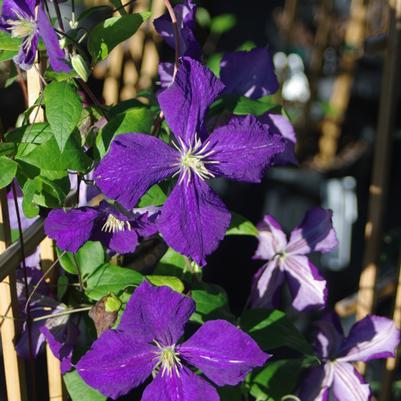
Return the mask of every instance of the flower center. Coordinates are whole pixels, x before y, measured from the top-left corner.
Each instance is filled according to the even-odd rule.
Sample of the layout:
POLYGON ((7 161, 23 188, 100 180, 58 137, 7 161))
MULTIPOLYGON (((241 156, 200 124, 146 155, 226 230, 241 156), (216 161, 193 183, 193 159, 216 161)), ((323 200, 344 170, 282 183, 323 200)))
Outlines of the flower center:
POLYGON ((110 233, 114 233, 127 230, 129 231, 131 230, 131 226, 129 222, 128 221, 124 221, 117 219, 114 215, 110 214, 109 214, 106 221, 102 227, 101 230, 102 231, 110 233))
POLYGON ((218 164, 218 161, 208 160, 207 158, 214 153, 214 150, 208 150, 210 142, 209 141, 204 144, 197 137, 192 145, 188 146, 179 137, 180 147, 178 147, 174 142, 173 144, 180 153, 180 161, 173 165, 179 167, 179 170, 174 175, 181 173, 179 184, 180 184, 186 179, 187 186, 190 183, 192 174, 196 174, 202 181, 216 176, 206 168, 207 164, 218 164))
POLYGON ((6 21, 8 25, 10 25, 9 29, 12 37, 23 38, 23 47, 28 50, 31 47, 32 41, 35 36, 37 32, 37 25, 35 21, 32 17, 22 15, 19 11, 14 11, 16 18, 15 20, 10 19, 6 21))
POLYGON ((182 366, 182 364, 179 357, 179 353, 175 351, 175 345, 167 346, 163 346, 154 339, 154 343, 157 345, 158 349, 156 352, 158 358, 158 362, 155 368, 161 367, 162 371, 162 375, 163 377, 167 371, 168 376, 172 376, 173 368, 179 377, 179 370, 178 368, 182 366))

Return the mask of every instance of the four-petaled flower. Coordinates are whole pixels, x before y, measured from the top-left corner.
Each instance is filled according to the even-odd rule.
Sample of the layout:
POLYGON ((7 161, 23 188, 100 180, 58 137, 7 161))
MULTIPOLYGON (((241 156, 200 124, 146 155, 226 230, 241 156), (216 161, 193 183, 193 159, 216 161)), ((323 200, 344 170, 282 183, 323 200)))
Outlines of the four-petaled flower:
POLYGON ((128 213, 104 201, 102 201, 98 207, 81 207, 65 211, 64 209, 55 209, 50 212, 45 222, 45 229, 46 235, 55 240, 58 247, 63 250, 72 252, 76 252, 87 240, 100 241, 111 250, 122 254, 134 252, 138 242, 138 236, 149 236, 154 234, 158 231, 155 222, 159 211, 157 207, 136 209, 132 212, 128 213))
POLYGON ((395 357, 395 350, 399 343, 400 334, 393 321, 387 318, 371 315, 367 316, 353 325, 348 336, 345 339, 339 320, 335 314, 327 314, 324 320, 318 322, 318 332, 316 346, 316 351, 322 362, 321 366, 310 368, 300 390, 300 400, 305 401, 327 401, 333 394, 335 400, 348 401, 370 401, 370 387, 352 364, 359 361, 364 362, 374 359, 391 357, 395 357))
POLYGON ((251 296, 253 307, 275 307, 275 299, 280 288, 286 278, 293 298, 293 307, 298 310, 304 310, 312 308, 320 308, 325 306, 327 297, 326 281, 320 275, 317 269, 306 255, 315 251, 327 252, 333 249, 337 244, 336 234, 332 226, 332 211, 320 208, 315 208, 308 211, 300 225, 292 231, 289 241, 278 222, 270 215, 265 216, 264 221, 258 226, 259 232, 259 245, 254 258, 268 260, 268 262, 256 273, 251 296))
POLYGON ((163 207, 158 222, 158 227, 167 244, 179 252, 194 259, 200 265, 205 264, 205 257, 216 249, 218 243, 224 236, 230 221, 230 214, 219 198, 206 183, 207 179, 220 176, 247 182, 260 182, 265 168, 270 165, 274 156, 284 150, 284 144, 280 136, 272 134, 252 116, 232 118, 227 125, 219 126, 208 136, 204 119, 209 106, 223 90, 224 86, 209 70, 198 62, 188 58, 183 58, 173 85, 159 95, 158 99, 167 122, 176 137, 172 147, 161 140, 152 136, 138 133, 131 133, 119 135, 114 139, 108 152, 95 171, 94 176, 96 183, 105 195, 120 202, 125 208, 132 208, 143 194, 155 183, 172 176, 178 176, 178 182, 163 207))
POLYGON ((222 320, 209 321, 202 325, 194 335, 181 344, 177 343, 184 333, 184 327, 195 309, 195 304, 193 300, 174 291, 167 287, 153 287, 145 281, 134 293, 127 305, 117 329, 107 330, 93 343, 92 347, 77 364, 77 370, 85 382, 105 395, 115 399, 143 383, 149 375, 153 373, 154 380, 145 388, 141 401, 218 401, 219 397, 213 386, 192 371, 187 365, 193 365, 218 386, 234 385, 242 381, 248 372, 254 368, 263 365, 269 356, 262 351, 250 336, 226 321, 222 320))
POLYGON ((51 67, 58 72, 69 72, 70 68, 65 61, 65 55, 59 44, 58 37, 47 16, 43 9, 42 3, 36 6, 36 0, 4 0, 3 3, 2 15, 0 15, 0 29, 10 32, 12 37, 17 37, 22 39, 22 43, 18 55, 14 57, 14 62, 25 70, 30 69, 34 63, 38 46, 39 36, 41 37, 46 47, 51 67))

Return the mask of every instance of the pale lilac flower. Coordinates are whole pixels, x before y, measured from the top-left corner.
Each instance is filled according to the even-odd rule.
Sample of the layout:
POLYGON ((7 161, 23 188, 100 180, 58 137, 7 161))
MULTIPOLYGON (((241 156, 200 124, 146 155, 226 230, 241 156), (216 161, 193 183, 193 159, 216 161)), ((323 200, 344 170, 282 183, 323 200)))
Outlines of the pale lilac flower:
POLYGON ((153 287, 145 281, 134 293, 127 305, 118 328, 105 331, 92 345, 91 349, 83 356, 76 366, 78 372, 86 383, 110 398, 115 399, 141 384, 152 374, 154 378, 144 391, 141 401, 219 401, 219 396, 214 387, 190 369, 189 365, 194 366, 218 386, 235 385, 243 380, 252 369, 265 363, 269 356, 262 351, 251 337, 227 321, 221 320, 208 321, 191 337, 183 343, 177 343, 184 333, 184 328, 195 309, 195 304, 192 299, 175 292, 168 287, 153 287))
POLYGON ((345 338, 338 318, 334 315, 330 315, 318 323, 318 332, 316 344, 316 351, 322 362, 321 366, 310 368, 300 390, 300 400, 305 401, 328 401, 333 395, 335 400, 348 401, 369 401, 371 397, 370 387, 352 364, 356 362, 365 362, 374 359, 394 357, 396 349, 399 343, 400 334, 393 321, 383 317, 369 315, 354 324, 348 336, 345 338))
POLYGON ((0 29, 11 33, 11 36, 21 38, 22 42, 18 55, 14 57, 14 62, 26 71, 31 68, 35 60, 38 47, 39 37, 41 37, 46 47, 51 67, 58 72, 69 72, 70 68, 65 61, 65 55, 59 44, 57 35, 46 14, 41 3, 36 7, 36 0, 3 0, 2 14, 0 16, 0 29))
POLYGON ((315 208, 308 211, 300 225, 292 231, 289 241, 278 222, 270 215, 265 216, 264 221, 258 226, 259 232, 259 245, 255 255, 255 258, 269 261, 256 273, 252 294, 252 303, 254 307, 266 307, 271 308, 276 305, 275 299, 283 283, 287 281, 293 300, 292 304, 295 309, 300 310, 325 307, 327 297, 326 282, 306 255, 313 252, 327 252, 333 249, 337 244, 335 232, 332 226, 332 211, 320 208, 315 208))
POLYGON ((60 209, 53 209, 49 214, 45 222, 45 231, 46 235, 55 240, 58 247, 63 250, 75 253, 87 240, 100 241, 111 250, 122 254, 127 253, 134 252, 137 245, 139 236, 150 236, 157 232, 155 221, 158 215, 158 209, 151 210, 146 208, 137 210, 129 213, 119 209, 103 200, 98 207, 82 207, 68 210, 60 209))
POLYGON ((281 136, 272 134, 252 116, 232 118, 227 125, 217 127, 211 134, 206 133, 205 116, 209 106, 223 90, 224 86, 208 69, 196 61, 186 57, 182 59, 173 85, 159 95, 158 99, 167 122, 174 134, 175 139, 172 147, 154 136, 137 133, 118 135, 113 141, 108 152, 95 171, 94 177, 98 186, 106 196, 116 200, 128 209, 133 208, 142 195, 153 185, 172 176, 178 176, 178 181, 163 207, 158 222, 159 229, 167 244, 179 252, 194 259, 200 265, 205 263, 205 257, 216 249, 219 242, 224 236, 230 222, 230 213, 219 198, 206 183, 208 179, 221 176, 236 180, 248 182, 260 182, 264 171, 271 163, 273 157, 284 150, 283 142, 281 136))

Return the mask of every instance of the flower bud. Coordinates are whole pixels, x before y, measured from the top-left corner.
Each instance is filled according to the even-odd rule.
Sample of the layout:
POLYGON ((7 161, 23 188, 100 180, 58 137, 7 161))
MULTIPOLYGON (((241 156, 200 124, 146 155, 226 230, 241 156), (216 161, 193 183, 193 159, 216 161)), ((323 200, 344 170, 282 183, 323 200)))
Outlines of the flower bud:
POLYGON ((75 71, 82 80, 86 82, 89 78, 90 70, 87 65, 83 57, 78 54, 76 54, 71 56, 71 63, 75 71))

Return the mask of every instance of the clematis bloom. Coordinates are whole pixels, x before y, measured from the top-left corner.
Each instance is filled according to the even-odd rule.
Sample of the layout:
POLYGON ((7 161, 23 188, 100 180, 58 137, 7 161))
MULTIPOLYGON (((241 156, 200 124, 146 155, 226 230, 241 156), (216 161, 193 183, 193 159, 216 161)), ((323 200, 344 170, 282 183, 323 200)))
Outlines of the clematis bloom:
POLYGON ((0 17, 0 29, 11 33, 11 37, 17 37, 22 39, 22 43, 18 55, 14 57, 14 62, 23 69, 27 70, 31 68, 35 60, 38 47, 39 37, 41 37, 46 47, 51 67, 57 72, 68 72, 71 70, 65 60, 65 55, 63 51, 60 47, 57 35, 49 20, 43 8, 42 4, 36 7, 36 0, 3 0, 3 6, 2 13, 0 17))
POLYGON ((136 212, 126 213, 118 209, 105 201, 102 201, 98 207, 81 207, 65 211, 64 209, 53 209, 49 214, 45 222, 45 231, 46 235, 55 240, 58 247, 63 250, 75 253, 87 240, 97 241, 101 241, 105 246, 114 251, 122 254, 133 252, 138 244, 138 236, 149 236, 157 232, 155 221, 158 214, 158 208, 150 208, 136 209, 136 212))
POLYGON ((389 319, 373 315, 369 315, 354 324, 351 329, 349 335, 345 338, 339 321, 336 315, 329 315, 318 323, 318 330, 317 340, 315 345, 316 351, 322 362, 321 366, 310 368, 300 390, 300 400, 305 401, 325 401, 330 399, 333 394, 335 400, 348 401, 370 401, 370 387, 351 363, 358 362, 366 362, 370 360, 395 356, 395 351, 400 339, 400 333, 393 322, 389 319))
POLYGON ((191 365, 202 371, 217 386, 234 385, 242 381, 250 370, 264 364, 269 356, 262 351, 251 337, 233 325, 223 320, 208 321, 200 327, 194 335, 180 345, 177 341, 184 335, 184 327, 195 309, 195 304, 193 300, 174 291, 167 287, 154 287, 145 281, 134 293, 127 305, 118 328, 105 331, 92 345, 91 349, 83 356, 76 366, 78 372, 85 382, 108 397, 115 399, 141 384, 152 374, 154 378, 144 391, 141 401, 219 401, 219 396, 214 387, 190 369, 191 365))
POLYGON ((95 182, 105 195, 116 200, 128 209, 133 207, 144 193, 154 184, 169 177, 178 176, 178 181, 163 207, 158 222, 158 227, 167 244, 179 252, 194 259, 200 265, 204 264, 206 255, 214 251, 225 234, 230 222, 230 213, 219 198, 206 183, 208 179, 220 176, 247 182, 260 182, 264 171, 271 163, 274 156, 285 149, 281 136, 272 134, 252 116, 242 117, 233 117, 226 125, 217 127, 209 136, 205 126, 205 115, 209 106, 224 89, 224 85, 205 67, 195 60, 183 57, 173 85, 159 95, 158 99, 167 122, 174 134, 175 139, 172 147, 156 137, 139 133, 130 133, 119 135, 114 139, 107 154, 101 161, 94 174, 95 182))
POLYGON ((337 239, 332 224, 332 211, 320 208, 313 208, 308 211, 300 225, 292 231, 289 241, 278 222, 271 216, 267 215, 259 226, 259 245, 255 255, 256 259, 269 260, 256 274, 251 294, 253 307, 265 307, 272 308, 276 304, 275 297, 286 279, 293 298, 293 307, 298 310, 305 310, 313 308, 321 308, 325 306, 327 298, 326 282, 306 255, 313 252, 327 252, 333 249, 337 244, 337 239))

